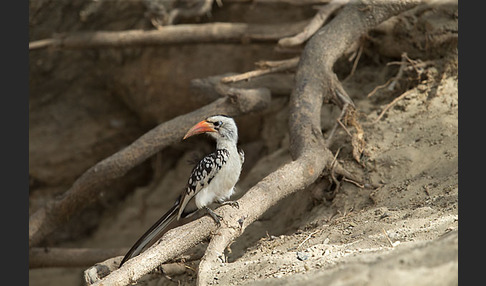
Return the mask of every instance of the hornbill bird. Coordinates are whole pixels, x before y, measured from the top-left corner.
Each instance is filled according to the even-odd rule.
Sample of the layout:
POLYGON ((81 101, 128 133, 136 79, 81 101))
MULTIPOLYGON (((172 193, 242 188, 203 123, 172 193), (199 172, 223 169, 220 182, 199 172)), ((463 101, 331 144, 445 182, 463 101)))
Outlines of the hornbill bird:
MULTIPOLYGON (((209 117, 193 126, 186 134, 183 139, 202 133, 206 133, 216 141, 216 150, 203 158, 193 169, 189 178, 186 186, 171 208, 147 231, 142 235, 127 253, 121 262, 120 267, 128 260, 136 256, 156 242, 165 232, 168 225, 175 220, 188 217, 200 209, 204 209, 219 225, 221 217, 212 211, 208 206, 214 202, 225 203, 234 192, 234 187, 239 178, 244 159, 244 155, 243 151, 237 149, 238 133, 236 123, 232 118, 225 115, 216 115, 209 117)), ((237 202, 227 202, 237 207, 237 202)))

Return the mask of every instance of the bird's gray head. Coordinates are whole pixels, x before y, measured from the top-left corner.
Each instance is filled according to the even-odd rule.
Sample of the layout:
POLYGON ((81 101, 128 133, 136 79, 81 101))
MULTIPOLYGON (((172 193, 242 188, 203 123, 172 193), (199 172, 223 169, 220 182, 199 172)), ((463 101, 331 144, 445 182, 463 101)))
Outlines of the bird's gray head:
POLYGON ((209 117, 193 126, 186 134, 183 139, 185 139, 189 137, 197 134, 206 133, 218 141, 230 141, 236 143, 238 140, 238 132, 237 127, 235 122, 232 118, 225 115, 215 115, 209 117))

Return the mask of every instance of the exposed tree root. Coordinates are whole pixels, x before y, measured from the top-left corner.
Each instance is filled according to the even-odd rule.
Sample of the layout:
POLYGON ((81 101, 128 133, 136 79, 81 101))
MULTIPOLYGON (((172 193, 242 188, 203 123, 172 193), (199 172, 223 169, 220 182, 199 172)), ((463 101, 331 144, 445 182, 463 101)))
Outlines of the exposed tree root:
POLYGON ((299 45, 303 43, 307 40, 321 27, 333 12, 345 5, 350 1, 348 0, 332 0, 327 5, 320 7, 318 12, 311 21, 305 28, 302 32, 294 36, 280 39, 278 43, 280 46, 287 47, 295 46, 299 45))
POLYGON ((83 32, 59 35, 54 38, 35 41, 29 43, 29 50, 40 49, 50 47, 66 49, 77 49, 111 47, 122 47, 148 45, 163 45, 193 43, 259 41, 276 41, 283 37, 293 35, 301 31, 308 21, 293 23, 283 23, 271 25, 263 25, 240 23, 224 23, 192 24, 168 26, 164 26, 163 29, 146 31, 138 30, 115 32, 102 31, 94 32, 83 32))

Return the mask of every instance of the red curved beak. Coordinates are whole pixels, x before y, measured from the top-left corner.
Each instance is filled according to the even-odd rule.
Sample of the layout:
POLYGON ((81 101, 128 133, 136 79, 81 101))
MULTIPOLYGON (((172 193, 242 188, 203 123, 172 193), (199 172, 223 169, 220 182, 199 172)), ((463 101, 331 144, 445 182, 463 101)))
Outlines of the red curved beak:
POLYGON ((183 138, 183 140, 194 135, 195 135, 208 132, 216 132, 216 131, 212 126, 212 125, 205 120, 203 120, 195 125, 191 128, 190 129, 183 138))

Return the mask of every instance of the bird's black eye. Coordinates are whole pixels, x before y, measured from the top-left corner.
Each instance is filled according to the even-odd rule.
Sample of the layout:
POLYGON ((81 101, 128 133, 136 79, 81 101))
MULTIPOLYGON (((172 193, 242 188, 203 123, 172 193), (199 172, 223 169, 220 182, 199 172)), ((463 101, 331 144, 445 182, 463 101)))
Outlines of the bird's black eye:
POLYGON ((220 121, 216 121, 218 122, 214 122, 213 125, 216 127, 218 127, 222 125, 222 122, 220 121))

